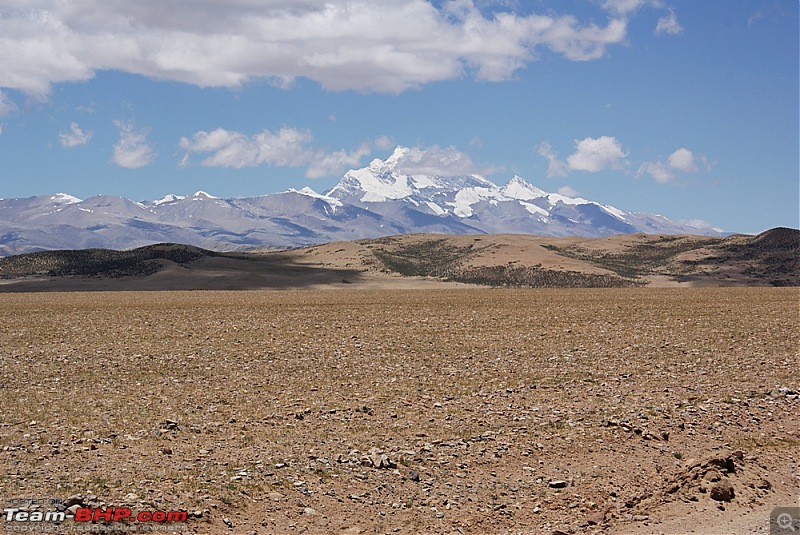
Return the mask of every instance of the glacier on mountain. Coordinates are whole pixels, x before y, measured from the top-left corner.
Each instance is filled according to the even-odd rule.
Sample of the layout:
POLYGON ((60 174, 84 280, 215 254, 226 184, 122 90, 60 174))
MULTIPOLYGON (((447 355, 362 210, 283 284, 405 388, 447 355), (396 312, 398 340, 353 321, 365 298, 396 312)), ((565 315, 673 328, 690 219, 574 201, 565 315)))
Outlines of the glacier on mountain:
POLYGON ((187 197, 169 194, 159 200, 137 202, 103 194, 82 200, 65 193, 17 199, 0 199, 0 255, 46 250, 97 247, 125 249, 161 242, 178 242, 219 250, 251 249, 269 247, 294 247, 336 241, 409 233, 481 234, 486 233, 521 233, 543 235, 596 237, 622 233, 706 234, 719 235, 714 229, 692 227, 655 214, 627 211, 605 204, 543 191, 516 175, 503 187, 479 175, 441 176, 427 173, 431 169, 414 160, 414 150, 399 146, 387 160, 375 159, 365 168, 348 171, 334 187, 321 194, 309 187, 254 197, 221 199, 201 190, 187 197), (426 172, 406 173, 409 161, 426 172))

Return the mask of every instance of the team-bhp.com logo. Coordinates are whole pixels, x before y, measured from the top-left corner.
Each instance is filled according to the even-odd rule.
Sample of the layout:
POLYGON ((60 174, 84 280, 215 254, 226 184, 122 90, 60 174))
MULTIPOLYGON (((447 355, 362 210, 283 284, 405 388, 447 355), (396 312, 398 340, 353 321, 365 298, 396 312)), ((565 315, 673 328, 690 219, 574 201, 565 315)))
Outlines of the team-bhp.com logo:
POLYGON ((62 511, 27 511, 16 508, 4 508, 6 522, 50 522, 63 521, 70 519, 76 522, 114 522, 133 521, 141 523, 152 522, 161 523, 186 522, 189 514, 185 511, 141 511, 134 515, 132 509, 124 507, 96 508, 83 507, 77 509, 73 515, 62 511))
MULTIPOLYGON (((7 506, 3 509, 3 516, 6 522, 3 529, 7 532, 63 532, 64 522, 71 521, 69 531, 109 531, 146 532, 185 531, 189 513, 185 511, 165 511, 159 510, 135 512, 127 507, 75 507, 64 510, 62 506, 52 510, 30 509, 30 501, 26 501, 27 505, 7 506)), ((61 505, 58 499, 55 505, 61 505)), ((55 503, 48 503, 51 507, 55 503)))

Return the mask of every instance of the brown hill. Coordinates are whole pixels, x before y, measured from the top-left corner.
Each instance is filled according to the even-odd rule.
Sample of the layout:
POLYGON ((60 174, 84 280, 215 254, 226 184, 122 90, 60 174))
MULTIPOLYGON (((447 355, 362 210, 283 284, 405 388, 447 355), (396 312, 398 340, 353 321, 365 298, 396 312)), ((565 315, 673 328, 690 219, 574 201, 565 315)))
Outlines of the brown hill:
POLYGON ((435 287, 459 284, 522 287, 738 286, 800 286, 798 263, 800 230, 777 228, 755 236, 737 235, 722 238, 682 235, 621 235, 604 238, 549 238, 526 235, 406 235, 349 242, 337 242, 299 249, 248 253, 220 253, 178 244, 161 244, 125 251, 94 249, 71 251, 50 251, 0 258, 0 291, 139 290, 296 288, 311 287, 435 287))

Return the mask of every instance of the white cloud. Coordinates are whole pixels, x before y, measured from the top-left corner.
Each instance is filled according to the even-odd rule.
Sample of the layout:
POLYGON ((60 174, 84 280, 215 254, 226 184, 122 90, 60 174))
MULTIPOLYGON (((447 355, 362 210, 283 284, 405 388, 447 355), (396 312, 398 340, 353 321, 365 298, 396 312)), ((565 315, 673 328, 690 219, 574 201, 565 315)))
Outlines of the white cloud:
POLYGON ((390 137, 384 135, 377 138, 374 142, 374 146, 378 149, 386 150, 390 148, 396 144, 393 141, 390 137))
POLYGON ((637 177, 641 177, 645 174, 649 174, 656 182, 662 184, 670 182, 675 178, 673 172, 668 166, 661 162, 646 162, 641 164, 637 173, 637 177))
POLYGON ((84 132, 76 122, 71 122, 69 131, 60 133, 58 137, 61 145, 65 147, 74 147, 84 145, 92 138, 92 131, 84 132))
POLYGON ((114 125, 118 128, 120 137, 118 141, 113 147, 112 157, 111 161, 118 166, 133 169, 140 168, 150 164, 154 161, 156 155, 154 149, 147 143, 147 130, 136 130, 134 125, 129 122, 115 121, 114 125))
POLYGON ((674 12, 670 11, 669 15, 660 18, 657 23, 656 30, 655 30, 657 34, 667 33, 673 35, 681 33, 684 28, 680 25, 674 12))
POLYGON ((10 115, 18 110, 17 105, 10 99, 6 93, 0 91, 0 117, 4 117, 10 115))
POLYGON ((469 155, 451 146, 443 148, 436 145, 425 148, 407 148, 400 154, 396 152, 397 159, 395 168, 399 173, 410 175, 453 176, 489 175, 496 171, 496 168, 489 166, 480 166, 473 162, 469 155))
POLYGON ((312 139, 310 132, 285 127, 275 133, 265 130, 258 134, 252 136, 219 128, 210 132, 200 131, 193 134, 191 138, 182 137, 178 145, 188 153, 213 153, 201 161, 201 165, 212 167, 244 168, 266 164, 284 166, 300 166, 308 162, 310 158, 306 146, 312 139))
POLYGON ((454 0, 438 3, 421 0, 329 0, 325 2, 306 0, 211 0, 151 2, 112 0, 83 0, 79 2, 31 1, 14 0, 0 5, 3 30, 0 34, 0 87, 13 88, 39 98, 46 97, 53 83, 89 80, 99 70, 115 70, 203 86, 237 87, 251 79, 264 79, 282 87, 289 87, 296 77, 306 77, 320 82, 326 89, 395 92, 432 82, 457 78, 469 73, 481 80, 502 81, 537 58, 537 49, 548 48, 571 60, 587 60, 602 57, 608 46, 624 42, 630 6, 642 4, 637 0, 608 2, 612 16, 605 26, 581 22, 573 15, 519 14, 508 10, 480 11, 473 0, 454 0))
POLYGON ((564 196, 569 197, 577 197, 581 194, 576 190, 569 186, 563 186, 557 189, 557 193, 564 196))
POLYGON ((540 155, 548 160, 548 169, 547 174, 550 178, 554 177, 565 176, 568 174, 568 167, 566 163, 558 159, 549 142, 545 141, 540 144, 538 151, 539 155, 540 155))
POLYGON ((657 182, 662 184, 671 182, 677 178, 676 173, 678 171, 684 173, 694 173, 699 172, 698 161, 703 163, 706 170, 710 170, 711 166, 708 162, 705 156, 696 156, 691 150, 682 147, 674 151, 667 159, 666 163, 659 161, 642 163, 637 172, 637 178, 647 173, 657 182))
POLYGON ((624 16, 637 10, 644 5, 658 6, 660 3, 656 0, 605 0, 602 5, 606 9, 618 15, 624 16))
MULTIPOLYGON (((343 150, 328 152, 312 147, 313 137, 310 131, 284 127, 274 133, 266 129, 257 134, 251 135, 219 128, 210 132, 199 131, 188 137, 181 137, 178 146, 186 152, 180 165, 188 165, 190 153, 206 153, 211 154, 199 162, 202 166, 215 167, 241 168, 268 165, 288 167, 305 167, 307 178, 316 178, 338 174, 348 168, 358 166, 363 158, 372 152, 371 143, 365 143, 352 151, 343 150)), ((388 138, 382 137, 375 141, 376 145, 381 146, 387 142, 388 138)))
POLYGON ((607 136, 602 136, 596 139, 588 137, 580 141, 576 140, 576 152, 571 155, 567 158, 567 164, 571 170, 577 170, 591 172, 598 172, 607 169, 621 169, 623 166, 623 161, 627 154, 623 151, 620 143, 615 137, 607 136))
POLYGON ((306 172, 306 176, 311 179, 339 174, 343 170, 350 168, 358 167, 363 157, 370 154, 372 150, 367 144, 363 144, 354 151, 349 152, 342 150, 330 153, 319 153, 314 155, 306 172))
POLYGON ((696 172, 698 168, 695 162, 695 156, 691 150, 684 148, 679 148, 669 156, 668 161, 670 167, 685 172, 696 172))

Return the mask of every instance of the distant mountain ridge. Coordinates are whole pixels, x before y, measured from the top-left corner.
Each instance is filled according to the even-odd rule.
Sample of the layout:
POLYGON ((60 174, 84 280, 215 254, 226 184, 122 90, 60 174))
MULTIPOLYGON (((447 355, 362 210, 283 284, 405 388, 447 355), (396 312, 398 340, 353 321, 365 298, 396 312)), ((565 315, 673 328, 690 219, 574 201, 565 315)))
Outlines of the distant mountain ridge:
POLYGON ((183 243, 213 250, 240 250, 270 247, 296 247, 336 241, 415 233, 472 234, 514 233, 553 236, 601 237, 616 234, 648 233, 720 235, 719 230, 688 226, 659 215, 626 211, 593 201, 546 192, 515 175, 505 187, 478 175, 444 176, 403 172, 401 163, 411 149, 399 146, 387 160, 376 159, 365 168, 348 171, 337 185, 321 195, 309 187, 255 197, 221 199, 200 190, 189 197, 170 194, 159 200, 137 202, 114 196, 100 195, 82 200, 65 193, 19 199, 0 199, 0 256, 45 250, 94 248, 127 249, 163 242, 183 243))

